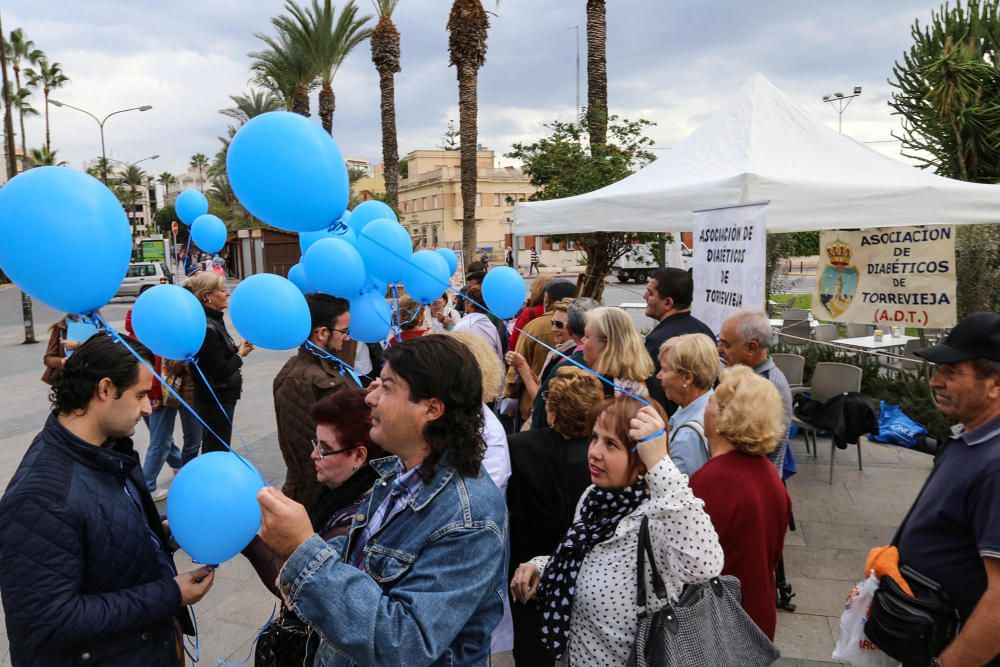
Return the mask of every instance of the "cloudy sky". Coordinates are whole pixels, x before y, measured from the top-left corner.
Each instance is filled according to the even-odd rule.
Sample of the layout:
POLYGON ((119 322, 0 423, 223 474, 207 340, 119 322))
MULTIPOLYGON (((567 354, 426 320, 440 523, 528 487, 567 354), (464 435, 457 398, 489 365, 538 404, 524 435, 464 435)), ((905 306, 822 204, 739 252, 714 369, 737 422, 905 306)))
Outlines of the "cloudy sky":
MULTIPOLYGON (((939 3, 920 0, 842 0, 838 2, 609 0, 607 49, 610 111, 631 118, 647 118, 658 123, 650 132, 660 150, 672 146, 721 105, 752 74, 759 71, 820 120, 836 128, 837 112, 821 101, 821 95, 862 85, 865 91, 844 114, 843 131, 861 141, 886 141, 899 124, 887 105, 893 64, 910 45, 913 19, 927 20, 939 3)), ((109 157, 129 162, 157 153, 161 159, 145 164, 147 171, 182 173, 193 153, 215 154, 228 120, 217 112, 230 104, 228 96, 246 91, 250 77, 248 52, 261 48, 254 32, 271 32, 269 18, 283 10, 279 0, 8 0, 2 6, 4 30, 20 27, 72 80, 52 96, 101 116, 117 109, 149 104, 153 110, 116 115, 105 125, 109 157)), ((586 100, 585 0, 483 0, 487 9, 495 12, 489 34, 487 62, 479 78, 479 135, 482 144, 497 150, 500 164, 512 163, 501 155, 512 143, 541 137, 546 121, 573 119, 576 94, 576 25, 580 25, 582 97, 586 100)), ((447 0, 401 0, 394 18, 402 37, 402 71, 396 79, 397 121, 401 153, 438 144, 449 119, 457 119, 457 87, 454 68, 448 67, 446 22, 451 3, 447 0)), ((337 103, 333 134, 346 155, 381 161, 377 78, 366 43, 353 52, 334 80, 337 103)), ((100 154, 97 123, 74 110, 49 107, 53 148, 74 167, 100 154)), ((43 144, 44 125, 33 118, 26 126, 29 148, 43 144)), ((898 143, 877 143, 871 147, 899 158, 898 143)), ((361 10, 371 14, 369 0, 360 0, 361 10)))

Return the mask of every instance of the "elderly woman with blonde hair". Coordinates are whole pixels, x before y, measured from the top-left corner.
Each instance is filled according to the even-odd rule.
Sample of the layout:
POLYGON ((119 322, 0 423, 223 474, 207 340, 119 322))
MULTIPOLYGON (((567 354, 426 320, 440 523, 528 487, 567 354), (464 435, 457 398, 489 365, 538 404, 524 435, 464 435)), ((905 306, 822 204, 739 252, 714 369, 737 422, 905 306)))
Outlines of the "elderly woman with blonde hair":
POLYGON ((720 363, 715 341, 703 334, 697 333, 677 336, 667 340, 660 346, 659 357, 661 368, 656 377, 669 400, 677 404, 678 408, 671 418, 669 437, 671 457, 681 472, 691 477, 709 458, 708 442, 705 435, 704 422, 704 412, 712 395, 712 388, 719 376, 720 363))
POLYGON ((712 458, 690 478, 691 489, 705 504, 705 510, 712 520, 725 556, 723 574, 736 576, 742 583, 742 604, 747 613, 768 637, 773 640, 776 622, 775 569, 780 557, 791 510, 791 501, 774 467, 765 456, 777 446, 785 431, 785 414, 782 400, 774 386, 747 366, 739 365, 723 372, 719 383, 705 410, 705 426, 712 458))
MULTIPOLYGON (((654 368, 649 355, 645 349, 643 339, 628 314, 619 307, 598 307, 588 313, 583 342, 583 354, 585 363, 595 372, 611 380, 618 386, 639 397, 649 397, 646 382, 653 374, 654 368)), ((605 394, 613 393, 610 387, 605 387, 605 394)))

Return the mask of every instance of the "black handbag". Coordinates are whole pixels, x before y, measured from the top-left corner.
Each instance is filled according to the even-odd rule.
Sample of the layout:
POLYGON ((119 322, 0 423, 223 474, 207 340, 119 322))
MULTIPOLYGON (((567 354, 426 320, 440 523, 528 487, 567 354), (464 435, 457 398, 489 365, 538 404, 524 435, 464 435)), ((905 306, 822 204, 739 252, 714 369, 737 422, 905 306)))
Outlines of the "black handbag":
POLYGON ((709 583, 686 586, 676 603, 669 604, 653 614, 648 614, 645 579, 645 554, 649 557, 650 570, 655 596, 662 601, 669 596, 655 564, 648 526, 648 518, 644 516, 640 527, 637 561, 637 605, 640 610, 635 641, 627 663, 627 667, 687 667, 731 665, 750 667, 769 665, 780 657, 780 652, 741 607, 741 586, 737 577, 727 576, 714 577, 709 583))
POLYGON ((262 632, 256 643, 254 667, 301 667, 306 657, 309 627, 283 606, 273 622, 262 632))
MULTIPOLYGON (((890 575, 883 576, 873 597, 864 629, 865 635, 881 650, 907 667, 922 667, 930 664, 957 635, 960 625, 958 614, 947 594, 938 583, 904 564, 899 570, 915 595, 908 595, 890 575)), ((902 530, 936 470, 936 465, 897 531, 891 544, 897 546, 902 530)))

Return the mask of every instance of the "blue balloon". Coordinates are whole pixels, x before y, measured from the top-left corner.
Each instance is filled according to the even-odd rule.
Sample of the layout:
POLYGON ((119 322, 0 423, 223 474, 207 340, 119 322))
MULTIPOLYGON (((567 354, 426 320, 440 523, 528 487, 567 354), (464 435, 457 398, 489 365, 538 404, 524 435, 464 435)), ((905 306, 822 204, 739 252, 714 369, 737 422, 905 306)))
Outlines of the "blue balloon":
POLYGON ((302 260, 308 280, 316 289, 324 293, 345 298, 349 298, 359 293, 365 281, 366 271, 364 262, 355 247, 338 238, 327 238, 314 242, 302 260))
POLYGON ((398 217, 392 208, 384 202, 377 200, 368 200, 359 204, 354 208, 346 222, 357 234, 370 222, 377 219, 387 219, 398 222, 398 217))
POLYGON ((37 167, 18 174, 0 189, 0 266, 9 278, 28 294, 57 310, 72 313, 86 313, 102 307, 115 295, 125 276, 131 259, 132 240, 129 222, 119 201, 100 181, 82 172, 67 167, 37 167))
POLYGON ((449 279, 457 271, 458 265, 458 258, 454 250, 446 248, 439 248, 435 251, 445 259, 449 272, 449 279))
POLYGON ((266 349, 283 350, 296 348, 307 339, 311 331, 311 318, 308 305, 302 292, 291 282, 285 278, 272 274, 264 273, 251 276, 240 283, 233 292, 230 302, 230 311, 233 324, 241 335, 255 345, 266 349))
POLYGON ((366 343, 373 343, 380 342, 386 339, 389 333, 392 321, 392 315, 391 310, 385 298, 376 292, 367 292, 350 299, 350 334, 353 339, 366 343))
POLYGON ((408 294, 420 303, 429 304, 446 292, 449 286, 448 264, 440 254, 432 250, 420 250, 411 257, 410 266, 404 281, 404 285, 408 294))
MULTIPOLYGON (((364 260, 367 270, 376 277, 388 282, 398 282, 403 280, 407 272, 412 251, 411 239, 405 229, 398 222, 382 218, 368 223, 360 233, 356 246, 364 260)), ((355 212, 351 219, 353 220, 359 215, 355 212)))
POLYGON ((199 217, 208 212, 208 201, 204 194, 196 190, 188 189, 180 193, 175 201, 175 211, 177 215, 183 223, 189 226, 199 217))
POLYGON ((370 272, 366 275, 366 279, 361 291, 362 293, 369 292, 373 292, 384 297, 386 295, 388 287, 388 283, 372 276, 370 272))
POLYGON ((251 214, 271 225, 289 231, 314 231, 326 229, 345 212, 349 195, 349 183, 346 165, 341 152, 329 134, 319 125, 299 114, 281 111, 261 114, 243 125, 232 139, 227 154, 227 171, 230 183, 237 198, 251 214))
POLYGON ((174 360, 184 360, 197 354, 203 343, 206 333, 206 318, 204 309, 191 291, 177 285, 163 284, 151 288, 140 294, 132 308, 132 325, 138 339, 158 356, 174 360))
POLYGON ((185 464, 172 482, 166 508, 171 533, 181 547, 197 564, 220 564, 239 554, 260 530, 261 515, 256 496, 265 483, 260 474, 242 457, 228 451, 205 453, 185 464))
POLYGON ((215 215, 203 214, 192 223, 190 230, 192 241, 204 252, 213 254, 221 250, 225 245, 228 232, 224 222, 215 215))
POLYGON ((527 292, 524 280, 518 271, 510 267, 504 267, 493 268, 486 275, 482 284, 482 292, 485 303, 489 310, 502 319, 508 319, 514 317, 523 307, 527 292))
POLYGON ((305 268, 301 262, 299 262, 291 267, 288 273, 288 278, 305 296, 317 292, 316 288, 310 283, 306 274, 305 268))

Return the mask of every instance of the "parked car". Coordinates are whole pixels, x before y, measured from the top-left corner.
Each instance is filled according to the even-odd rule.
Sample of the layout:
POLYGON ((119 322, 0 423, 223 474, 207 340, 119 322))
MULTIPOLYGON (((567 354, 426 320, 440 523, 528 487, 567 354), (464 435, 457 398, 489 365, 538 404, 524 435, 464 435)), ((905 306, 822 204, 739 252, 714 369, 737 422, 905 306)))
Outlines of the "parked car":
POLYGON ((148 289, 157 285, 173 283, 173 276, 165 264, 161 262, 136 262, 130 264, 125 277, 115 296, 120 297, 136 297, 148 289))
MULTIPOLYGON (((613 271, 620 283, 625 283, 632 281, 641 284, 645 284, 649 278, 660 266, 654 244, 636 242, 613 266, 613 271)), ((693 252, 679 239, 665 243, 665 260, 662 266, 689 269, 693 252)))

